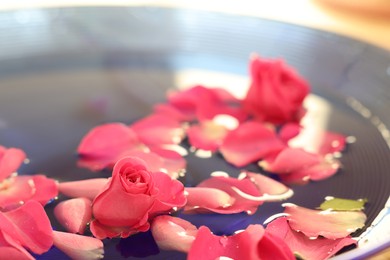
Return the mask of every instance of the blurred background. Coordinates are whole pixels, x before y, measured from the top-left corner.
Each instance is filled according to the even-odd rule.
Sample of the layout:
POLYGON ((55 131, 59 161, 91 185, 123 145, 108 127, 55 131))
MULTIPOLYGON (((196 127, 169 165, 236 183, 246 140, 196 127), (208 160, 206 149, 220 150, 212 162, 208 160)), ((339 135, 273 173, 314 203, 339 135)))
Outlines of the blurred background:
POLYGON ((180 7, 211 10, 239 14, 243 14, 298 24, 338 33, 370 43, 386 49, 390 50, 390 0, 368 0, 364 1, 348 0, 249 0, 232 1, 216 0, 211 1, 200 0, 196 1, 180 0, 76 0, 59 0, 55 1, 45 0, 14 0, 12 1, 3 1, 0 5, 0 10, 20 8, 50 7, 67 6, 89 6, 98 5, 103 6, 136 5, 178 6, 180 7))

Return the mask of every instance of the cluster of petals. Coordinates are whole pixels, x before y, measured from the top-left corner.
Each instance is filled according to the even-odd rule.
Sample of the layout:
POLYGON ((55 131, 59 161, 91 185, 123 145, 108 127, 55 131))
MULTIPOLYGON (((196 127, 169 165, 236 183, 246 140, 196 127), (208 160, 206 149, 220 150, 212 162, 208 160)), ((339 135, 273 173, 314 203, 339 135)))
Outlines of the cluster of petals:
POLYGON ((309 209, 292 204, 285 204, 284 216, 278 217, 267 224, 266 230, 270 233, 284 240, 289 246, 294 253, 304 259, 328 259, 345 247, 351 245, 355 245, 357 241, 349 235, 356 230, 363 227, 367 216, 363 212, 357 211, 337 211, 325 210, 325 211, 309 209))
POLYGON ((16 148, 6 148, 0 145, 0 209, 9 209, 20 206, 22 204, 28 201, 33 200, 37 201, 44 205, 57 196, 58 192, 57 184, 55 180, 48 178, 44 175, 40 174, 34 175, 17 175, 17 171, 26 158, 26 155, 23 150, 16 148))
POLYGON ((78 165, 94 171, 98 171, 106 168, 112 169, 116 162, 120 159, 127 156, 136 156, 146 161, 150 168, 156 171, 163 171, 176 178, 186 165, 185 159, 174 149, 169 149, 182 140, 183 136, 183 131, 181 126, 177 121, 156 115, 152 115, 148 117, 140 120, 129 126, 121 123, 109 123, 97 126, 90 130, 83 138, 79 145, 77 150, 79 157, 78 165))
POLYGON ((222 214, 231 214, 245 212, 251 215, 255 213, 258 207, 266 201, 274 201, 286 199, 293 195, 293 191, 283 184, 267 176, 256 173, 246 171, 241 173, 238 178, 234 178, 227 176, 213 176, 201 182, 195 187, 186 187, 187 197, 187 203, 184 208, 184 212, 189 213, 203 213, 212 212, 222 214))
POLYGON ((79 181, 60 183, 59 188, 61 193, 75 198, 70 200, 64 201, 58 204, 55 209, 55 214, 58 220, 66 227, 69 232, 82 233, 89 222, 90 228, 94 236, 101 239, 106 238, 120 237, 124 238, 136 233, 148 231, 150 227, 150 221, 156 216, 169 213, 175 209, 183 207, 186 203, 186 198, 184 192, 184 187, 182 183, 161 172, 153 172, 148 169, 144 161, 136 157, 124 157, 117 162, 113 168, 112 177, 108 179, 101 178, 79 181))
POLYGON ((263 225, 250 225, 244 230, 242 230, 230 236, 218 236, 213 234, 208 227, 202 226, 198 229, 190 223, 182 219, 170 216, 160 216, 153 221, 151 230, 154 238, 159 247, 166 250, 174 250, 188 253, 187 259, 200 259, 211 260, 223 258, 230 259, 289 259, 295 259, 294 255, 286 243, 280 238, 264 230, 263 225))

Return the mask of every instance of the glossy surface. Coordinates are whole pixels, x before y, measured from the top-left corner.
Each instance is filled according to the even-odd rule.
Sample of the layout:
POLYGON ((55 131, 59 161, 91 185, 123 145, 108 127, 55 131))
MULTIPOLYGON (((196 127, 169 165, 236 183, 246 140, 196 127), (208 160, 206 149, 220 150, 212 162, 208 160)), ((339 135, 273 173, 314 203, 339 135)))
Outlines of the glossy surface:
MULTIPOLYGON (((179 9, 139 8, 95 8, 35 9, 0 13, 0 145, 24 148, 31 162, 20 170, 21 174, 44 173, 61 181, 107 176, 109 173, 93 173, 76 167, 75 150, 83 135, 91 128, 100 123, 118 121, 129 123, 148 114, 153 104, 164 101, 166 90, 175 86, 175 78, 184 69, 197 69, 246 76, 249 55, 254 51, 267 58, 282 57, 310 81, 314 93, 324 98, 329 106, 329 116, 323 120, 327 129, 353 136, 357 139, 341 159, 344 166, 341 172, 330 179, 300 187, 294 187, 295 194, 288 202, 311 208, 318 207, 326 196, 354 199, 367 198, 366 211, 369 225, 383 207, 390 193, 389 157, 390 99, 390 53, 366 44, 324 32, 261 19, 179 9)), ((160 252, 147 232, 124 240, 105 241, 106 259, 113 259, 149 255, 149 259, 184 259, 185 255, 173 252, 160 252)), ((251 223, 261 223, 270 216, 282 210, 280 203, 266 203, 252 217, 241 214, 229 216, 210 215, 185 217, 197 225, 208 223, 215 233, 230 233, 251 223)), ((187 174, 183 180, 186 185, 194 185, 216 170, 228 171, 234 177, 240 171, 228 165, 218 157, 207 159, 190 156, 187 174)), ((54 249, 39 259, 66 258, 54 249)), ((50 215, 56 202, 47 206, 50 215)), ((53 218, 55 229, 59 227, 53 218)))

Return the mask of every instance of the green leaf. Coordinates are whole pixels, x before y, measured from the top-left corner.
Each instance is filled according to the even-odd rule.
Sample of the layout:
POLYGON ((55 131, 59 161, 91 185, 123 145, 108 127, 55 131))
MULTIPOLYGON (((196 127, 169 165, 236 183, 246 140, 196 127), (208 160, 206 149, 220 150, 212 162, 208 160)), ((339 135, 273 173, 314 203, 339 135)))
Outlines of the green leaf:
POLYGON ((364 206, 367 201, 367 199, 361 199, 355 200, 338 198, 330 197, 326 197, 324 202, 320 205, 320 209, 324 210, 328 210, 328 209, 336 211, 359 211, 364 209, 364 206))

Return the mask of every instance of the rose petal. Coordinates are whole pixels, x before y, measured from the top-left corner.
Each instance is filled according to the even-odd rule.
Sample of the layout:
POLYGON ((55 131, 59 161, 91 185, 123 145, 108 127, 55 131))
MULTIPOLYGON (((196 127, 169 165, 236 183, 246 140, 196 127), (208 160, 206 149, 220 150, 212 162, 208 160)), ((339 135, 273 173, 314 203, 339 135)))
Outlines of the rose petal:
MULTIPOLYGON (((252 229, 256 229, 255 231, 249 232, 244 231, 232 236, 219 236, 213 235, 207 227, 201 226, 198 231, 197 235, 188 253, 187 260, 193 260, 197 259, 212 260, 218 259, 221 257, 227 257, 231 259, 260 259, 257 255, 257 244, 264 234, 264 230, 261 225, 257 225, 252 229)), ((251 231, 249 228, 254 226, 250 226, 247 228, 251 231)))
POLYGON ((266 231, 284 240, 289 246, 293 252, 294 252, 304 259, 316 259, 320 260, 329 258, 335 254, 344 247, 349 245, 356 244, 356 240, 349 237, 334 239, 328 239, 323 237, 319 237, 316 239, 311 239, 301 232, 296 231, 291 229, 286 218, 284 217, 280 217, 267 224, 266 231))
POLYGON ((322 159, 322 156, 304 151, 303 149, 295 148, 289 148, 287 147, 280 152, 277 156, 274 161, 269 163, 265 164, 263 168, 267 171, 280 174, 286 173, 290 173, 296 171, 307 168, 313 165, 320 163, 322 159))
POLYGON ((193 125, 187 129, 187 134, 189 139, 189 143, 196 148, 199 149, 215 152, 223 142, 224 139, 228 133, 228 129, 221 125, 217 124, 212 121, 203 121, 199 124, 193 125))
POLYGON ((13 173, 17 171, 17 170, 26 158, 26 155, 23 150, 16 148, 6 148, 2 146, 0 146, 0 182, 7 178, 8 177, 13 173))
POLYGON ((3 212, 0 211, 0 230, 5 234, 7 234, 20 243, 19 244, 37 254, 41 254, 49 250, 53 243, 52 231, 50 222, 41 204, 35 201, 28 201, 28 202, 14 210, 3 212))
POLYGON ((303 184, 307 183, 310 180, 316 181, 321 180, 328 178, 337 173, 338 170, 341 166, 339 161, 335 159, 327 160, 325 157, 321 162, 305 169, 299 170, 290 174, 286 174, 280 175, 281 180, 286 183, 290 183, 303 184))
POLYGON ((101 240, 91 237, 83 236, 75 234, 68 233, 56 231, 53 231, 54 244, 56 247, 67 255, 72 259, 77 260, 85 260, 102 259, 104 253, 103 244, 101 240))
POLYGON ((186 167, 187 162, 186 161, 178 152, 169 148, 163 148, 167 146, 162 146, 164 147, 150 147, 151 151, 159 155, 163 162, 162 168, 158 171, 166 172, 171 178, 176 179, 183 174, 184 174, 186 167))
POLYGON ((311 125, 307 125, 300 134, 293 138, 289 140, 289 146, 296 148, 301 148, 313 153, 319 154, 324 156, 330 154, 341 152, 345 149, 346 145, 346 136, 338 133, 333 132, 320 129, 311 125))
MULTIPOLYGON (((242 212, 246 212, 251 215, 255 213, 257 209, 263 202, 261 195, 255 184, 249 179, 239 179, 228 177, 212 177, 201 182, 197 187, 218 189, 230 196, 229 202, 235 202, 231 205, 225 204, 216 208, 209 207, 211 202, 202 201, 208 195, 199 195, 203 191, 215 193, 215 191, 209 190, 200 190, 192 189, 200 197, 195 199, 190 198, 186 206, 185 211, 190 212, 204 212, 206 209, 210 211, 222 214, 229 214, 242 212), (200 207, 203 205, 208 205, 207 208, 200 207), (196 205, 191 205, 192 201, 196 205)), ((223 198, 223 201, 227 201, 226 196, 219 196, 219 198, 223 198)), ((217 200, 214 204, 218 205, 222 201, 217 200)), ((190 193, 191 189, 187 191, 190 193)))
POLYGON ((250 121, 240 125, 238 128, 228 133, 224 140, 224 141, 219 150, 227 161, 238 167, 244 166, 250 163, 278 152, 284 148, 285 146, 275 133, 264 125, 257 122, 250 121))
POLYGON ((95 171, 112 167, 118 159, 120 159, 128 150, 139 149, 142 145, 134 131, 122 123, 110 123, 95 127, 86 134, 79 145, 77 151, 80 157, 79 166, 88 168, 95 171))
POLYGON ((93 220, 90 224, 90 229, 92 233, 96 238, 101 239, 118 237, 122 238, 126 238, 139 232, 145 232, 149 230, 150 226, 149 222, 145 222, 145 220, 141 220, 140 223, 142 222, 143 224, 128 226, 113 226, 105 225, 96 220, 93 220))
POLYGON ((331 239, 344 238, 358 229, 364 227, 367 216, 362 212, 358 211, 333 211, 327 210, 323 211, 304 208, 290 203, 282 205, 285 207, 284 213, 288 214, 287 219, 291 228, 301 232, 311 238, 322 236, 331 239))
POLYGON ((181 142, 184 137, 184 130, 180 122, 173 118, 159 114, 154 114, 137 121, 130 126, 131 128, 137 135, 140 140, 147 145, 177 144, 181 142))
POLYGON ((188 254, 187 260, 197 259, 214 260, 223 257, 231 259, 251 259, 255 260, 266 259, 286 259, 293 260, 295 257, 284 242, 280 239, 271 235, 266 234, 264 238, 264 228, 260 225, 249 225, 247 229, 231 236, 214 236, 209 229, 204 226, 200 227, 196 237, 188 254))
POLYGON ((154 219, 151 226, 151 231, 154 238, 159 248, 165 250, 173 250, 187 253, 189 250, 193 242, 198 231, 196 227, 189 222, 180 218, 174 217, 167 215, 163 215, 155 218, 154 219))
POLYGON ((187 194, 187 203, 185 211, 190 212, 193 208, 197 212, 202 211, 202 209, 206 209, 206 212, 210 211, 214 211, 216 209, 222 209, 231 206, 234 202, 234 197, 232 197, 227 193, 221 190, 215 188, 201 187, 186 187, 185 190, 187 194))
POLYGON ((278 201, 289 198, 293 195, 293 191, 286 186, 282 183, 264 175, 247 171, 243 171, 239 177, 241 179, 245 178, 249 178, 257 187, 257 188, 262 195, 266 201, 278 201))
POLYGON ((158 104, 154 106, 154 111, 153 109, 154 114, 163 115, 163 116, 172 118, 180 122, 190 121, 193 119, 192 118, 173 106, 169 104, 158 104))
POLYGON ((105 187, 108 184, 109 180, 108 178, 95 178, 91 179, 88 179, 79 181, 63 182, 59 183, 58 186, 60 193, 72 198, 84 197, 93 200, 105 187))
POLYGON ((298 123, 294 123, 290 122, 292 123, 287 123, 282 126, 278 133, 278 135, 283 142, 288 143, 289 140, 295 137, 301 132, 301 128, 302 128, 298 123))
POLYGON ((32 178, 35 187, 33 197, 32 195, 31 200, 35 200, 39 202, 44 206, 45 205, 51 200, 58 196, 58 185, 56 181, 52 179, 48 178, 44 175, 33 175, 32 178))
POLYGON ((17 239, 14 239, 10 236, 0 231, 0 259, 18 259, 22 260, 26 259, 31 260, 35 259, 27 250, 22 247, 17 239))
POLYGON ((178 210, 176 209, 183 207, 187 203, 187 199, 184 193, 184 187, 182 183, 172 178, 164 173, 159 172, 155 172, 153 175, 155 183, 155 187, 159 190, 158 196, 156 197, 156 201, 151 211, 155 214, 158 214, 163 212, 166 213, 174 209, 178 210))
POLYGON ((92 217, 92 208, 91 210, 92 200, 85 198, 76 198, 60 202, 54 209, 54 215, 61 225, 65 227, 68 232, 72 233, 76 233, 83 234, 87 224, 91 221, 92 217))

